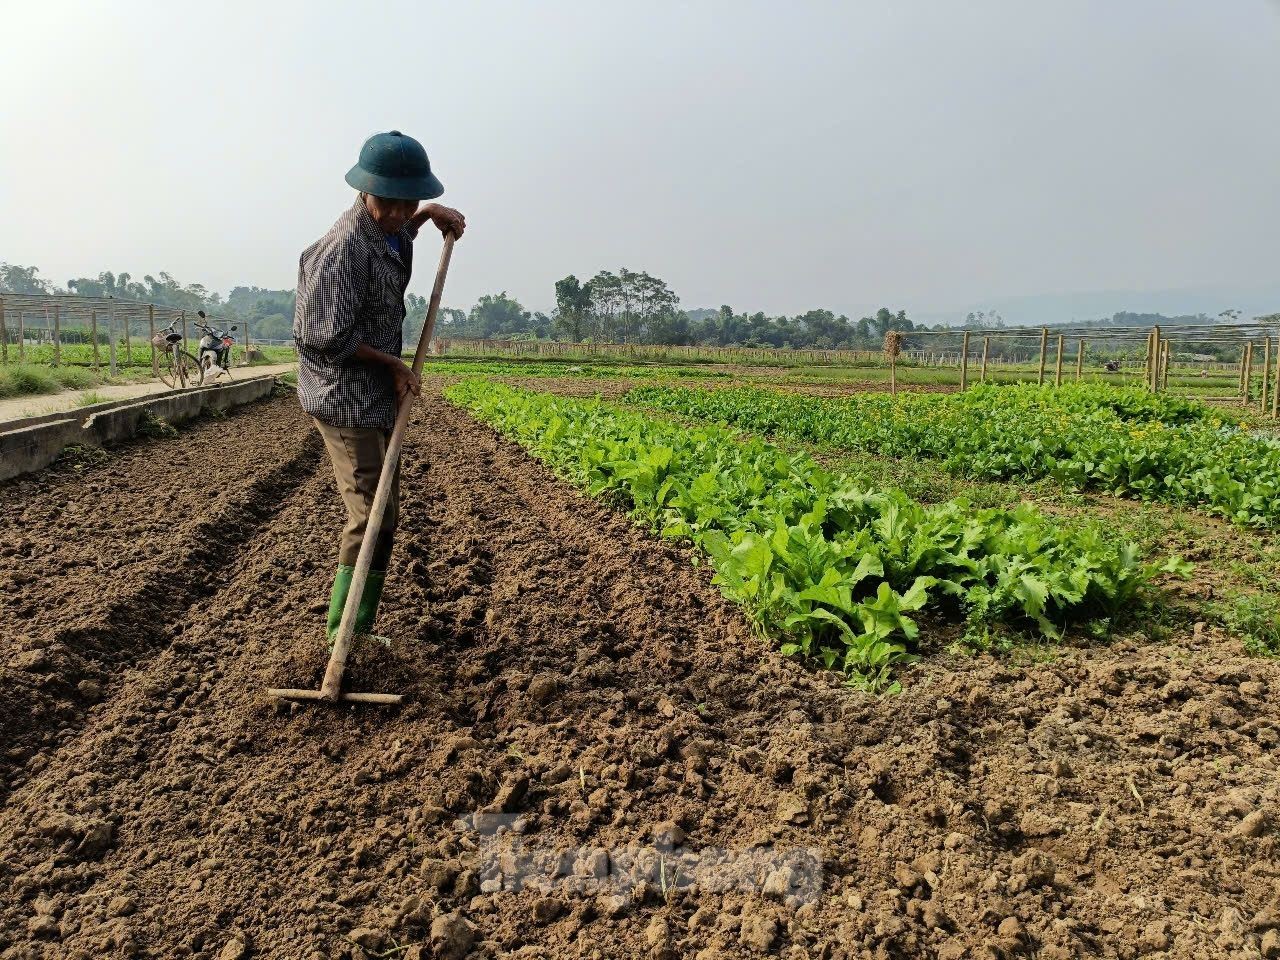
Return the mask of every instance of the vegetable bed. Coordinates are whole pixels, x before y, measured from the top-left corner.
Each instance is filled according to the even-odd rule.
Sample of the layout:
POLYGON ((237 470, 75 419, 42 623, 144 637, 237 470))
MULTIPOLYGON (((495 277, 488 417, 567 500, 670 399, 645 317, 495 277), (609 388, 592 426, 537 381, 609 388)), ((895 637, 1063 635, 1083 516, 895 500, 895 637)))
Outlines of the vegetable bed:
POLYGON ((894 491, 870 491, 798 454, 710 425, 695 429, 604 403, 535 393, 481 380, 466 380, 445 389, 445 397, 521 444, 560 475, 596 496, 615 497, 638 521, 668 537, 687 538, 710 563, 724 595, 743 605, 758 630, 781 643, 784 653, 803 654, 846 672, 853 683, 872 689, 893 687, 892 668, 910 660, 918 629, 909 614, 924 610, 965 618, 970 631, 1005 623, 1056 638, 1071 624, 1105 619, 1133 600, 1155 571, 1141 562, 1134 544, 1118 543, 1097 525, 1071 529, 1050 521, 1033 508, 975 510, 962 500, 926 507, 894 491))
POLYGON ((1084 385, 1060 388, 983 385, 961 394, 860 395, 835 399, 742 388, 711 391, 660 387, 637 388, 626 395, 627 402, 789 438, 903 458, 918 457, 941 460, 950 473, 980 479, 1054 479, 1072 489, 1098 489, 1122 496, 1197 506, 1240 523, 1260 527, 1280 526, 1280 448, 1274 439, 1249 433, 1247 424, 1226 423, 1220 413, 1191 401, 1129 389, 1084 385))

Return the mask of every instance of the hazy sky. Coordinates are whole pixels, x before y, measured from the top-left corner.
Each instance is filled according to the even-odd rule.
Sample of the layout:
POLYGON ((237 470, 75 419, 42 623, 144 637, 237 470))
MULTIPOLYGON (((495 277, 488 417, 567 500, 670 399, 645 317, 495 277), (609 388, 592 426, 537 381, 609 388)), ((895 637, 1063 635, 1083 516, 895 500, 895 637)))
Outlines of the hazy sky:
MULTIPOLYGON (((551 307, 555 279, 626 266, 666 278, 688 307, 720 305, 787 313, 824 305, 856 315, 881 303, 923 312, 1023 294, 1274 281, 1280 212, 1280 9, 1269 0, 859 0, 840 2, 379 2, 85 2, 0 0, 0 260, 40 266, 55 282, 104 269, 169 273, 225 292, 234 284, 292 287, 298 255, 353 199, 342 178, 367 134, 395 127, 419 138, 470 230, 455 255, 445 302, 465 307, 481 294, 505 289, 535 310, 551 307)), ((436 256, 422 245, 412 289, 428 292, 436 256)))

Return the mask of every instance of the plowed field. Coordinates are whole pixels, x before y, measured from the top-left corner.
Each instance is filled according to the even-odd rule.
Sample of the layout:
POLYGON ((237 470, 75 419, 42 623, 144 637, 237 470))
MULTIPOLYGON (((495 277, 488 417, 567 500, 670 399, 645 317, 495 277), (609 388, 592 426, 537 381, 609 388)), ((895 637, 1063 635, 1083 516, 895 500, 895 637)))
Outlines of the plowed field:
POLYGON ((673 957, 1236 957, 1280 957, 1280 666, 1207 629, 1163 643, 1067 648, 1040 662, 933 654, 904 676, 901 696, 871 697, 775 654, 678 546, 652 538, 605 505, 585 499, 435 394, 419 405, 405 447, 403 521, 379 628, 396 642, 355 652, 349 687, 408 694, 404 709, 275 705, 264 687, 318 685, 326 654, 322 626, 342 510, 317 436, 290 396, 0 486, 0 958, 673 957))

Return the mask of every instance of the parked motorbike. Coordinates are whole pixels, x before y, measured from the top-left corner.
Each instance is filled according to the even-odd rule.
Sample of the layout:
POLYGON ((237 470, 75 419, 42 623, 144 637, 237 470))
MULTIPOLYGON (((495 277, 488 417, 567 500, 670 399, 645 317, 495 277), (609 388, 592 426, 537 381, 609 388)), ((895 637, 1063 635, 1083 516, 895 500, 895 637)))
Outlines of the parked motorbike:
POLYGON ((232 325, 229 331, 218 330, 204 322, 207 318, 202 310, 198 312, 200 319, 195 325, 202 335, 198 343, 197 356, 197 363, 202 373, 202 382, 206 383, 215 380, 224 375, 229 379, 233 379, 230 371, 231 349, 235 342, 235 337, 231 334, 238 329, 236 325, 232 325))

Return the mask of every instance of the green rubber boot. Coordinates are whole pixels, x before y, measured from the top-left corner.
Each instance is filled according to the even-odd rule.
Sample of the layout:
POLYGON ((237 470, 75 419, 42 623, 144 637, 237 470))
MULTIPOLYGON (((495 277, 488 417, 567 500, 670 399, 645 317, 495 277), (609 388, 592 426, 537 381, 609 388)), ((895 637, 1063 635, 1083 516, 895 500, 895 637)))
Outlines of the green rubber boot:
POLYGON ((357 611, 355 633, 359 635, 371 635, 384 587, 386 575, 385 571, 370 570, 357 611))
POLYGON ((335 635, 339 627, 354 572, 354 567, 349 565, 339 565, 335 577, 331 592, 331 596, 327 616, 326 635, 331 647, 335 635))

